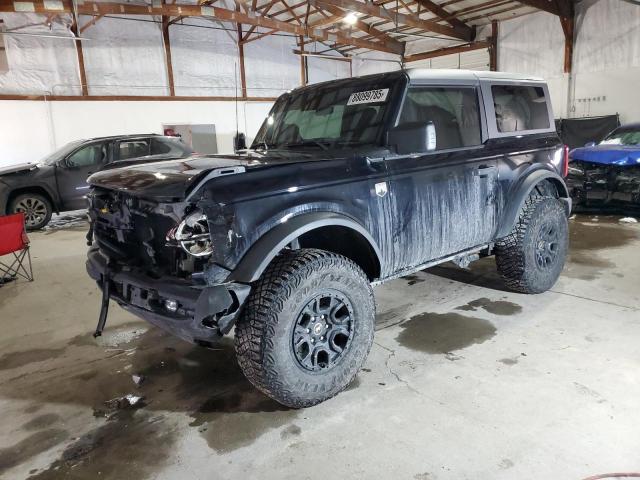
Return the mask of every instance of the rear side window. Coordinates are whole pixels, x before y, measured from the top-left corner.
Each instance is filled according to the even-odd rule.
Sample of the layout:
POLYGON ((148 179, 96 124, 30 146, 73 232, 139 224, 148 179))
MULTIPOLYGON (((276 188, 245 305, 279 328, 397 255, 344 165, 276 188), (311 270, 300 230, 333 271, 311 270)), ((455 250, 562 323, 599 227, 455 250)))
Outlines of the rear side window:
POLYGON ((549 112, 543 87, 507 85, 494 85, 491 87, 496 117, 496 123, 498 131, 503 133, 545 129, 549 128, 549 112))
POLYGON ((152 139, 151 144, 150 155, 154 155, 183 156, 188 155, 190 152, 188 148, 178 140, 152 139))
POLYGON ((118 158, 121 160, 146 156, 150 155, 149 140, 134 140, 130 141, 120 141, 118 149, 118 158))
POLYGON ((408 91, 399 120, 398 126, 432 122, 436 131, 436 149, 441 150, 474 146, 481 144, 481 128, 477 93, 474 87, 413 87, 408 91))

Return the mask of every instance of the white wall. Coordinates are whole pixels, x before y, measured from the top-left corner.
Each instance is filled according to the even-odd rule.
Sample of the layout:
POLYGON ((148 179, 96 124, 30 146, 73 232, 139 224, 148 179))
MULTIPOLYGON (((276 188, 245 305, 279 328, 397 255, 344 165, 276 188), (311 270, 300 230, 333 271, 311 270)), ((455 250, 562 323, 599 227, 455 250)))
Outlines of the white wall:
POLYGON ((564 37, 558 18, 548 13, 536 13, 500 23, 498 46, 498 70, 535 74, 542 76, 548 81, 556 117, 573 117, 619 113, 622 122, 640 121, 640 24, 640 7, 622 0, 584 0, 576 4, 577 15, 572 77, 563 73, 564 51, 564 37))
MULTIPOLYGON (((219 151, 223 153, 233 151, 232 139, 236 131, 236 103, 231 101, 210 102, 206 101, 60 101, 22 101, 0 101, 0 166, 29 161, 37 161, 55 148, 73 140, 99 136, 134 133, 162 133, 162 124, 185 124, 196 123, 215 124, 219 151)), ((239 130, 247 133, 249 140, 253 138, 271 106, 271 102, 237 102, 239 130)))

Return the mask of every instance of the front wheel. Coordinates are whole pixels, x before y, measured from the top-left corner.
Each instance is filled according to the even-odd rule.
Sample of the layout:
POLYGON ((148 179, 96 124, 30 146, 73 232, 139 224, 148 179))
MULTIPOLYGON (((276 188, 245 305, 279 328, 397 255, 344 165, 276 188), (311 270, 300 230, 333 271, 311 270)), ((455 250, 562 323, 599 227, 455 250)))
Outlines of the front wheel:
POLYGON ((557 280, 564 266, 568 247, 568 223, 564 208, 558 199, 534 193, 525 201, 516 225, 510 234, 497 242, 495 252, 497 268, 507 286, 512 290, 523 293, 541 293, 551 288, 557 280))
POLYGON ((271 264, 254 287, 236 327, 235 346, 239 364, 244 374, 254 386, 283 405, 296 408, 311 406, 333 397, 350 384, 365 361, 373 341, 375 318, 375 304, 369 280, 361 269, 346 257, 313 248, 282 252, 271 264))
POLYGON ((51 218, 52 214, 52 206, 50 201, 42 195, 35 193, 26 193, 16 196, 12 201, 8 210, 12 213, 23 213, 25 216, 25 226, 26 230, 31 231, 40 229, 47 225, 51 218))

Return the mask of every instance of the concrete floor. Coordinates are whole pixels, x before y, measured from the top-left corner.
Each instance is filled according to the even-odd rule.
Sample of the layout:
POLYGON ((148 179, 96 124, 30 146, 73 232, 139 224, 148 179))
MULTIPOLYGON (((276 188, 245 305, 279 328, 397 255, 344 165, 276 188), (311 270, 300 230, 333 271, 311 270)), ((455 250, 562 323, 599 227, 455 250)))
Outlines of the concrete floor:
POLYGON ((76 226, 32 234, 35 283, 11 283, 0 288, 0 472, 2 478, 224 479, 247 478, 272 479, 376 478, 413 479, 580 479, 599 473, 640 471, 640 225, 619 225, 614 217, 572 219, 572 253, 565 272, 553 291, 535 297, 505 292, 489 258, 475 264, 469 272, 446 265, 378 287, 378 332, 370 358, 352 386, 334 399, 308 410, 287 410, 255 391, 241 375, 229 341, 214 352, 180 342, 113 306, 105 336, 95 342, 91 336, 99 308, 98 291, 84 273, 84 229, 76 226), (145 407, 111 413, 104 402, 129 393, 145 396, 145 407), (132 381, 133 373, 146 377, 139 387, 132 381))

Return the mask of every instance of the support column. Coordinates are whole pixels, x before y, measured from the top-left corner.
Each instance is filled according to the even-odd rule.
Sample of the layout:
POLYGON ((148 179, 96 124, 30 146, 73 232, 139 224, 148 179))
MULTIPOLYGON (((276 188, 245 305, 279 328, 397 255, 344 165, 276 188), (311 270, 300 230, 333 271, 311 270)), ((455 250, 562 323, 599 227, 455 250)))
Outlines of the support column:
POLYGON ((243 32, 242 24, 238 23, 237 26, 237 40, 239 56, 239 64, 242 98, 247 99, 246 73, 245 72, 245 60, 244 53, 243 32))
MULTIPOLYGON (((74 41, 76 48, 79 71, 79 75, 81 86, 82 96, 88 96, 88 88, 85 68, 83 50, 81 40, 76 40, 74 41)), ((72 21, 71 30, 76 37, 80 37, 79 32, 76 15, 72 13, 72 21)))
POLYGON ((491 33, 489 50, 490 62, 490 71, 497 71, 498 69, 498 21, 493 19, 491 26, 491 33))
POLYGON ((170 42, 169 27, 170 23, 169 16, 162 16, 162 30, 167 74, 169 90, 169 95, 174 98, 175 92, 174 78, 172 64, 171 49, 170 42))
POLYGON ((307 57, 303 54, 305 53, 305 49, 304 36, 299 36, 301 56, 300 54, 301 80, 301 85, 306 87, 307 83, 307 78, 306 65, 307 57))

